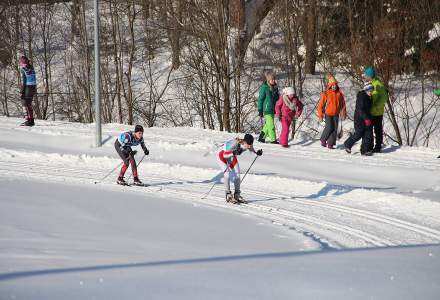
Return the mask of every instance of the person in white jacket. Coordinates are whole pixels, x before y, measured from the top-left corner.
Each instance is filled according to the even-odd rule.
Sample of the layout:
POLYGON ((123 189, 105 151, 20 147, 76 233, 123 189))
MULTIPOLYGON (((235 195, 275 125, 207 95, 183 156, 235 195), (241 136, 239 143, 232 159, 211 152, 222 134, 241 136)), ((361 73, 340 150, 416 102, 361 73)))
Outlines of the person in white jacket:
POLYGON ((240 194, 240 169, 237 157, 239 155, 244 151, 248 150, 254 153, 260 157, 263 153, 261 149, 256 152, 253 147, 253 143, 254 137, 250 134, 245 134, 243 139, 238 138, 229 140, 225 142, 222 145, 218 153, 218 163, 220 168, 223 173, 226 196, 226 201, 236 204, 241 203, 246 203, 240 194), (233 197, 230 188, 230 180, 234 181, 234 192, 235 190, 233 197))

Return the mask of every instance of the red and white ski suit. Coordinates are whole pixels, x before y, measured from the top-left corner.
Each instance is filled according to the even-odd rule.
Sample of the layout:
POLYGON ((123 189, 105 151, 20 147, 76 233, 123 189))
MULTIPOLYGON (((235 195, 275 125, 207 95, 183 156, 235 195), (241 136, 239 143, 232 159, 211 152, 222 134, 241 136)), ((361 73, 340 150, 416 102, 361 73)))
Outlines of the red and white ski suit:
POLYGON ((235 193, 240 193, 240 169, 237 157, 234 153, 237 153, 237 150, 242 151, 240 145, 236 139, 226 141, 219 150, 218 155, 218 164, 220 168, 223 173, 225 189, 226 193, 230 193, 230 180, 234 181, 234 189, 235 193))

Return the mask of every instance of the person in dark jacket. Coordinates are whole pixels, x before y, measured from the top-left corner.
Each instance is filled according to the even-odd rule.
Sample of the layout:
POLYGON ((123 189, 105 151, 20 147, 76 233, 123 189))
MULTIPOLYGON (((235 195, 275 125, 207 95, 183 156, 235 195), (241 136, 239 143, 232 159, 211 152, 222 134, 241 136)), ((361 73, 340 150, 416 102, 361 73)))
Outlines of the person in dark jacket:
POLYGON ((374 87, 371 82, 367 82, 364 86, 363 90, 359 91, 357 95, 355 111, 354 116, 354 125, 355 133, 352 135, 344 142, 345 150, 347 153, 351 153, 351 149, 354 144, 362 138, 361 150, 360 148, 361 155, 372 155, 372 149, 371 145, 373 141, 373 135, 372 128, 371 115, 372 97, 371 97, 374 87))
POLYGON ((32 104, 34 94, 36 93, 36 76, 34 68, 26 56, 21 56, 19 60, 20 70, 22 77, 21 100, 23 108, 24 115, 26 120, 20 126, 34 126, 34 120, 32 104))
POLYGON ((133 177, 134 181, 134 185, 142 186, 144 184, 138 179, 137 165, 134 157, 137 152, 130 147, 141 145, 143 151, 145 155, 149 155, 149 151, 145 145, 143 137, 144 128, 140 125, 136 125, 134 131, 122 132, 115 141, 115 147, 116 151, 120 157, 123 161, 119 176, 117 180, 117 184, 122 185, 129 185, 124 179, 124 175, 130 164, 131 164, 133 177))

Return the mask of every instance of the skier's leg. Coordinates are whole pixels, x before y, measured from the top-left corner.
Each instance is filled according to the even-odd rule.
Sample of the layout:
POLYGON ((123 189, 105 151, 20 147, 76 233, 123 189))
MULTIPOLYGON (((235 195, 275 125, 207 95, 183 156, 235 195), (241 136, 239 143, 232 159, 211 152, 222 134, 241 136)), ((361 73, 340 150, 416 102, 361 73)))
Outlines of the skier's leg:
POLYGON ((353 145, 363 137, 364 131, 364 125, 362 124, 362 120, 355 120, 354 126, 355 132, 355 133, 348 138, 344 143, 345 148, 350 149, 351 149, 353 145))
POLYGON ((380 152, 382 146, 383 140, 383 116, 376 116, 372 117, 374 131, 375 139, 374 151, 376 152, 380 152))
POLYGON ((339 117, 337 116, 332 116, 328 118, 331 124, 330 133, 327 139, 327 145, 330 149, 331 148, 336 144, 337 136, 338 121, 339 117))
POLYGON ((118 180, 123 178, 128 167, 130 163, 128 156, 123 152, 122 151, 120 147, 121 145, 118 140, 116 140, 114 145, 115 147, 115 149, 118 154, 123 161, 123 164, 120 171, 118 180))
POLYGON ((123 178, 127 169, 128 169, 128 165, 127 165, 124 163, 121 168, 119 175, 119 179, 123 178))
POLYGON ((229 179, 230 181, 229 174, 230 170, 227 170, 228 162, 229 161, 225 158, 224 157, 222 151, 221 151, 218 156, 218 164, 223 176, 224 182, 225 193, 230 193, 230 184, 229 179))
POLYGON ((282 125, 282 129, 280 135, 280 144, 284 146, 287 146, 288 144, 288 137, 290 125, 289 120, 288 120, 285 118, 284 117, 281 121, 282 125))
POLYGON ((230 167, 231 171, 231 176, 234 183, 234 189, 235 193, 240 193, 240 170, 238 160, 236 156, 235 155, 231 161, 230 167))
POLYGON ((236 157, 235 156, 233 162, 232 160, 231 170, 231 174, 233 178, 234 184, 234 199, 236 203, 247 203, 241 196, 241 191, 240 187, 241 183, 240 173, 240 169, 238 161, 236 157))
POLYGON ((137 168, 136 162, 134 157, 130 155, 129 158, 130 163, 131 165, 133 177, 135 180, 139 181, 138 177, 137 168))
POLYGON ((25 122, 21 124, 23 125, 28 126, 33 126, 34 124, 33 112, 32 103, 32 98, 26 97, 21 100, 23 112, 23 115, 25 119, 25 122))
POLYGON ((370 127, 365 127, 362 138, 361 150, 361 154, 371 153, 373 141, 373 130, 372 126, 368 126, 370 127))
POLYGON ((332 126, 331 117, 326 115, 325 118, 325 127, 321 135, 320 141, 321 139, 321 144, 324 146, 326 146, 328 140, 332 130, 332 126))
POLYGON ((264 115, 265 121, 265 128, 264 126, 265 138, 266 142, 275 142, 276 140, 276 134, 274 122, 274 115, 272 114, 266 114, 264 115))

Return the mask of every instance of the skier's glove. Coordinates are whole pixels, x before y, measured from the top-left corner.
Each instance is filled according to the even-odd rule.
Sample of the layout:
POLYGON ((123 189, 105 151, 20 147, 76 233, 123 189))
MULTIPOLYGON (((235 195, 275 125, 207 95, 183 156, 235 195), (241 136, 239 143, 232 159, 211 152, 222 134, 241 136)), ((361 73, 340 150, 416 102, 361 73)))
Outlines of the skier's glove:
POLYGON ((130 151, 129 155, 133 157, 137 154, 137 151, 135 150, 131 150, 133 151, 130 151))
POLYGON ((259 111, 259 117, 262 118, 264 117, 264 115, 262 111, 259 111))
POLYGON ((149 155, 149 151, 146 147, 144 150, 144 153, 145 155, 149 155))
POLYGON ((256 155, 259 156, 261 156, 263 154, 263 150, 261 149, 260 149, 256 151, 256 155))
POLYGON ((370 119, 365 119, 364 122, 365 126, 367 127, 371 126, 372 123, 370 119))

